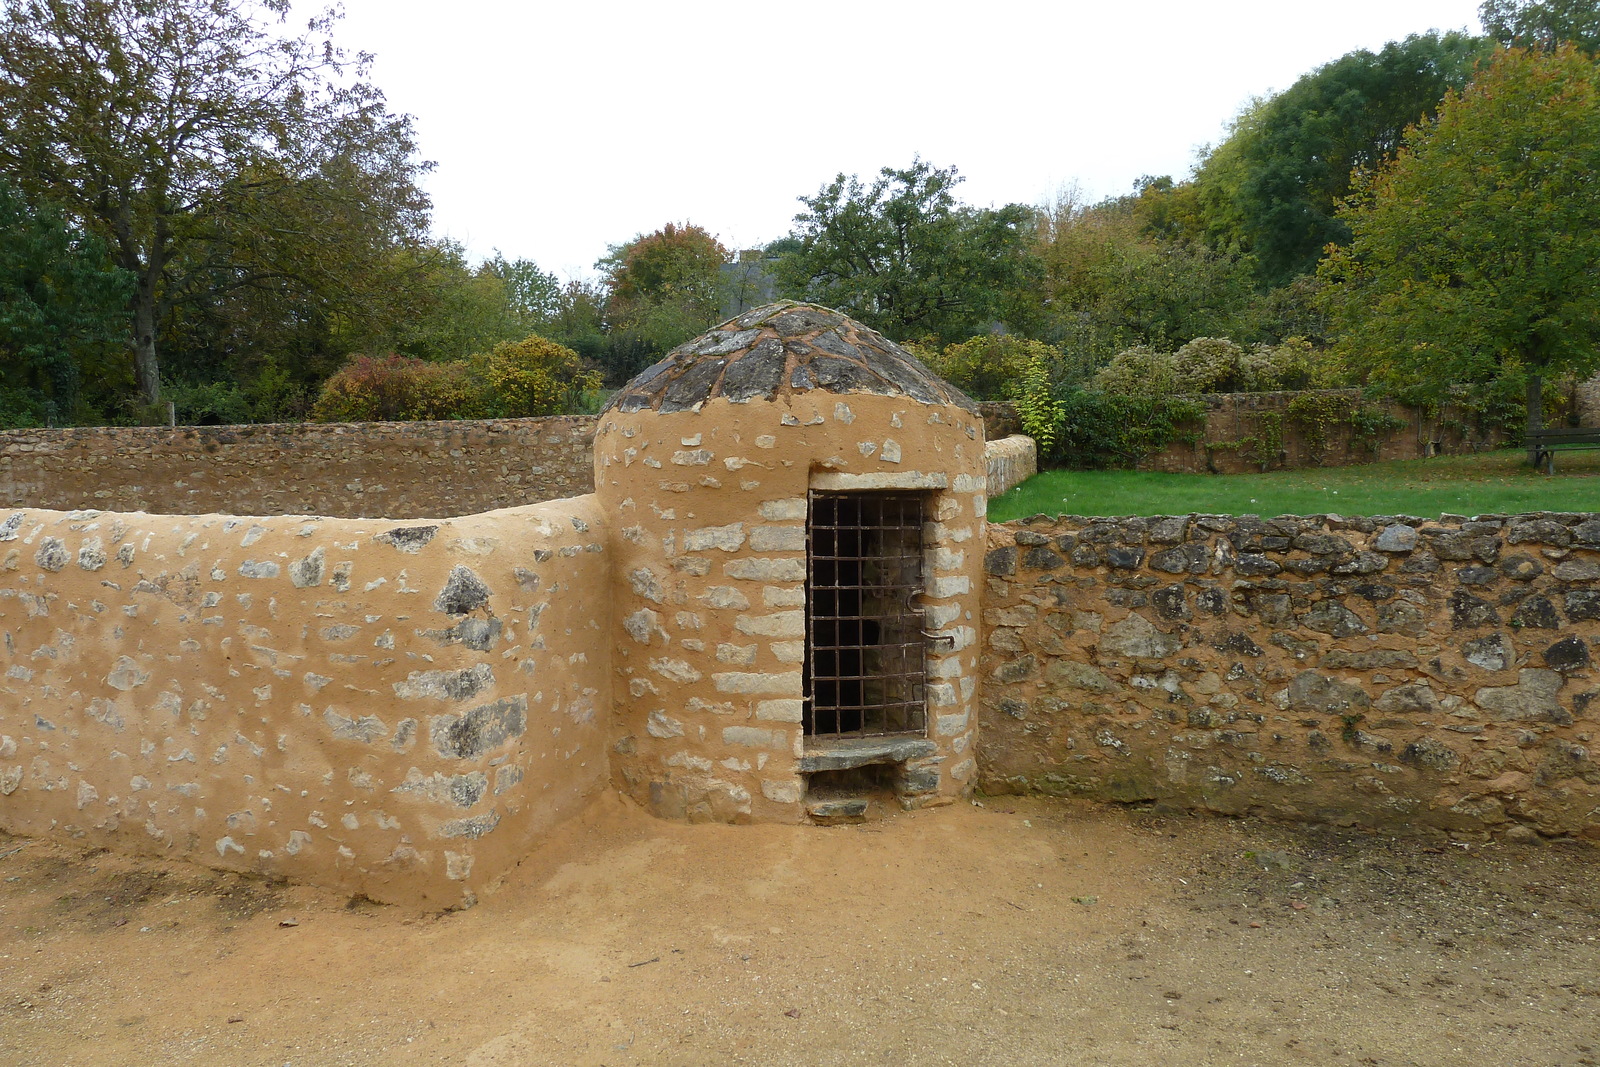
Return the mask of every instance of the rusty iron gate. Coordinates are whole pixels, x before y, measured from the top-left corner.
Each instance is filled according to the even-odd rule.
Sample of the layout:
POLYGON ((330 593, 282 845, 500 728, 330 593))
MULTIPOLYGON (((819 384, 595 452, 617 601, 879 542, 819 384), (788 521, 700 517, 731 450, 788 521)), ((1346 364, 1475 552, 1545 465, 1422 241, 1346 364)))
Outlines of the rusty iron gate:
POLYGON ((926 733, 924 621, 918 599, 923 591, 923 549, 924 495, 911 493, 813 491, 810 495, 808 609, 804 734, 819 739, 863 738, 926 733))

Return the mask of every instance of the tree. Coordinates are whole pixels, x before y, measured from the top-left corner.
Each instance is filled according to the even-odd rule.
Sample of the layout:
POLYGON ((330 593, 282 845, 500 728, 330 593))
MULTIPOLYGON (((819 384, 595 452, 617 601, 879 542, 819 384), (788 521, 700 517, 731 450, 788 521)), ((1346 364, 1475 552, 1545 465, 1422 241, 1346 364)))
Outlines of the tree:
POLYGON ((428 204, 414 183, 426 166, 415 160, 409 117, 389 114, 379 91, 363 81, 369 56, 348 57, 328 39, 335 13, 312 20, 305 35, 275 38, 263 18, 286 19, 290 0, 0 0, 0 173, 12 177, 26 194, 52 200, 112 246, 118 265, 133 274, 133 367, 140 395, 152 403, 160 393, 159 329, 174 302, 225 277, 231 286, 247 286, 264 277, 287 278, 346 262, 351 252, 407 244, 425 229, 428 204))
POLYGON ((883 168, 869 187, 843 173, 812 197, 800 197, 806 209, 795 216, 798 249, 783 256, 776 267, 781 289, 788 295, 837 307, 897 339, 952 342, 977 334, 1015 310, 1015 297, 1026 287, 1033 265, 1029 252, 1033 212, 1021 205, 979 209, 957 202, 952 189, 962 180, 955 168, 941 169, 916 159, 908 169, 883 168))
POLYGON ((1407 127, 1431 115, 1447 91, 1464 85, 1489 47, 1483 40, 1458 33, 1439 35, 1431 33, 1388 44, 1380 52, 1354 51, 1298 79, 1287 91, 1249 105, 1234 122, 1230 136, 1201 163, 1195 178, 1200 224, 1211 247, 1254 254, 1262 283, 1281 286, 1296 276, 1313 271, 1327 243, 1344 241, 1348 235, 1335 207, 1349 193, 1351 171, 1375 169, 1394 154, 1407 127))
POLYGON ((1486 33, 1503 45, 1550 49, 1562 43, 1571 43, 1592 54, 1600 50, 1600 4, 1593 0, 1486 0, 1478 10, 1486 33))
POLYGON ((603 273, 606 343, 596 356, 605 368, 607 380, 619 385, 672 348, 718 322, 722 292, 721 266, 730 259, 727 249, 701 226, 669 223, 662 228, 611 249, 595 266, 603 273))
POLYGON ((108 263, 104 246, 96 239, 70 228, 54 209, 34 209, 5 181, 0 179, 0 424, 36 424, 51 419, 67 421, 79 413, 84 387, 115 377, 114 363, 127 339, 126 303, 130 279, 108 263))
POLYGON ((1538 417, 1537 376, 1559 372, 1588 374, 1600 361, 1600 201, 1594 182, 1600 171, 1600 76, 1592 59, 1567 44, 1547 53, 1514 48, 1500 52, 1466 89, 1448 94, 1435 121, 1415 127, 1392 162, 1374 173, 1340 214, 1352 237, 1324 263, 1329 309, 1341 331, 1338 350, 1352 365, 1394 388, 1439 392, 1452 383, 1483 383, 1506 377, 1531 376, 1530 417, 1538 417))

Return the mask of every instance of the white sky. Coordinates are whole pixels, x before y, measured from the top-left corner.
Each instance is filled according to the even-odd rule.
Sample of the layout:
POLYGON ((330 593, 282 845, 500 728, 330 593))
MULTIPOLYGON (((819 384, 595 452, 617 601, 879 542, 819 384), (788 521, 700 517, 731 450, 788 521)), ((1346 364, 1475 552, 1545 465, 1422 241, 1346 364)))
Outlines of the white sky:
POLYGON ((1199 147, 1220 139, 1227 122, 1250 97, 1286 88, 1300 75, 1343 54, 1434 28, 1477 30, 1477 0, 1342 0, 1337 5, 1290 0, 1100 0, 985 0, 960 4, 928 0, 810 0, 787 4, 706 0, 642 3, 607 0, 343 0, 347 16, 335 33, 341 46, 376 53, 373 76, 394 109, 415 115, 422 156, 438 163, 424 184, 433 199, 435 232, 463 242, 475 259, 498 249, 564 276, 587 273, 606 248, 675 220, 700 224, 734 249, 759 245, 788 232, 799 194, 811 195, 840 172, 870 176, 883 166, 906 166, 916 154, 938 166, 955 165, 967 179, 957 192, 969 204, 1040 203, 1074 180, 1091 200, 1123 192, 1142 174, 1187 174, 1199 147))

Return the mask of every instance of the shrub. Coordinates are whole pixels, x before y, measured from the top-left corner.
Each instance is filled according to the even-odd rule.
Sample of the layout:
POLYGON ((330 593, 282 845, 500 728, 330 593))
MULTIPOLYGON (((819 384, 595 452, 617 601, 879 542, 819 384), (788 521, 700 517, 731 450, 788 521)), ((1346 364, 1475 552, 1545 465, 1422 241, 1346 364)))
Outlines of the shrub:
POLYGON ((542 416, 575 412, 583 406, 585 394, 600 389, 602 376, 597 372, 586 371, 578 354, 571 349, 536 334, 521 341, 498 344, 483 362, 482 373, 491 393, 495 413, 504 417, 542 416))
POLYGON ((1121 351, 1092 378, 1093 389, 1122 396, 1159 396, 1304 388, 1312 379, 1315 361, 1310 344, 1301 338, 1291 338, 1277 345, 1258 344, 1246 349, 1225 338, 1197 337, 1170 354, 1141 345, 1121 351))
POLYGON ((384 357, 358 355, 325 382, 310 415, 315 421, 396 421, 480 418, 488 415, 488 398, 482 383, 464 362, 435 363, 391 353, 384 357))
POLYGON ((1024 375, 1032 362, 1037 360, 1048 369, 1061 362, 1061 351, 1041 342, 1008 335, 980 335, 963 342, 946 346, 941 353, 919 348, 913 352, 936 373, 975 399, 983 400, 1017 399, 1024 375))

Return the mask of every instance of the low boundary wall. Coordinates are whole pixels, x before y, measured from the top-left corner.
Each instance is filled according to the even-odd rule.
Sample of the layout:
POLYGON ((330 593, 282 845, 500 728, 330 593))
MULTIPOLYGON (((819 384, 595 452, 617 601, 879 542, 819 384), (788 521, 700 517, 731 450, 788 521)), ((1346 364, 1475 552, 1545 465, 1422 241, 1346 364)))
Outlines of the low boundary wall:
POLYGON ((609 581, 605 520, 592 496, 436 523, 401 525, 385 521, 17 511, 0 521, 0 631, 0 827, 309 881, 385 900, 460 907, 528 853, 540 834, 608 782, 605 726, 611 676, 604 604, 609 581))
POLYGON ((1592 756, 1600 721, 1600 676, 1593 666, 1600 637, 1600 514, 1536 514, 1427 521, 1406 517, 1260 519, 1202 516, 1125 519, 1040 518, 989 526, 980 769, 983 788, 996 792, 1037 792, 1400 829, 1498 831, 1600 839, 1600 767, 1592 756))

